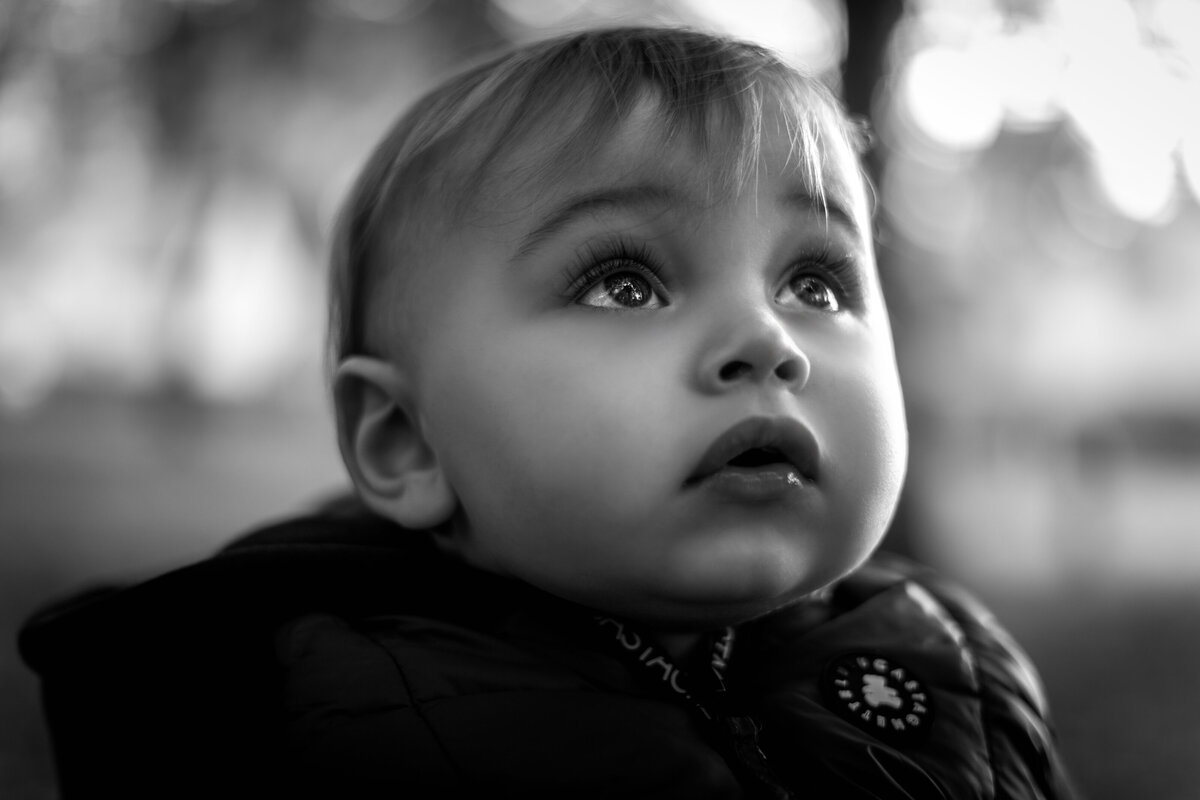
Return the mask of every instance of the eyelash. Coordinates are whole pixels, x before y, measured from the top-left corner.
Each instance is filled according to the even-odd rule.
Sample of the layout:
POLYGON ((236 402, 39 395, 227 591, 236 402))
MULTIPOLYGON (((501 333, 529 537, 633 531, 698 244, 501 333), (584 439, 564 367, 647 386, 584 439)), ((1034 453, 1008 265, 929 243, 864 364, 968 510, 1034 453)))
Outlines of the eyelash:
POLYGON ((665 293, 666 283, 663 277, 663 269, 646 246, 621 237, 609 242, 597 244, 589 244, 574 264, 564 272, 564 281, 567 287, 563 294, 566 299, 573 302, 579 300, 589 288, 610 275, 622 272, 638 272, 648 277, 656 288, 665 293))
POLYGON ((785 286, 807 274, 814 274, 831 282, 831 287, 840 301, 850 305, 857 305, 861 298, 863 289, 861 276, 852 257, 848 255, 836 255, 828 245, 823 245, 817 249, 804 254, 797 258, 786 275, 785 286))
MULTIPOLYGON (((588 244, 572 266, 565 270, 563 280, 567 287, 563 294, 565 300, 576 302, 590 287, 612 274, 628 271, 639 272, 649 277, 656 288, 665 294, 667 286, 663 269, 646 245, 620 237, 609 242, 588 244)), ((814 274, 831 283, 831 287, 840 302, 850 306, 859 306, 863 290, 861 276, 851 256, 834 252, 826 243, 813 250, 802 254, 794 260, 786 273, 784 286, 806 274, 814 274)))

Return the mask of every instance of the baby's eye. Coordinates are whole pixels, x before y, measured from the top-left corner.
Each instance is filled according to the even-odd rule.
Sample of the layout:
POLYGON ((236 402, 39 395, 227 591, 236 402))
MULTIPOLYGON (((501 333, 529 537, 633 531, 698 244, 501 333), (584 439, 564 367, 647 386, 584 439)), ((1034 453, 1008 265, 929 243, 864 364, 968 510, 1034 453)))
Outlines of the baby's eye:
POLYGON ((810 273, 804 273, 793 278, 781 289, 776 299, 787 307, 796 307, 800 305, 828 312, 835 312, 841 310, 841 304, 836 290, 824 277, 810 273))
POLYGON ((665 303, 650 281, 644 276, 636 272, 620 271, 611 273, 595 281, 582 291, 576 301, 581 305, 601 308, 620 309, 650 309, 662 307, 665 303))

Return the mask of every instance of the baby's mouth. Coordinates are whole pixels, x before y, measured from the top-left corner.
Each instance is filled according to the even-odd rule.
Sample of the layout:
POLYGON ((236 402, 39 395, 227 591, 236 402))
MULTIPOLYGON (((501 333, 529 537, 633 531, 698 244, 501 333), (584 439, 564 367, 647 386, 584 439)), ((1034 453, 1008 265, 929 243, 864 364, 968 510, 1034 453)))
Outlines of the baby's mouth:
POLYGON ((809 429, 797 421, 786 418, 753 417, 736 424, 715 439, 685 482, 685 486, 693 486, 719 475, 741 475, 746 476, 776 474, 789 484, 812 483, 816 482, 819 453, 815 437, 809 429))
POLYGON ((793 466, 784 454, 775 448, 771 447, 760 447, 747 450, 730 459, 727 463, 727 467, 755 468, 778 464, 793 466))

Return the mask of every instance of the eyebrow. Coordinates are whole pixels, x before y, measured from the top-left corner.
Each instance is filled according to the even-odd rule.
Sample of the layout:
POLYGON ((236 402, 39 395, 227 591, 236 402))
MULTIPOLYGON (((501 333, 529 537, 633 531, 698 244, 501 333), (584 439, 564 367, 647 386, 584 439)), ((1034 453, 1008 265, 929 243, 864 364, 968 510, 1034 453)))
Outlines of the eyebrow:
POLYGON ((523 237, 511 261, 517 261, 529 256, 546 242, 580 218, 610 211, 632 210, 636 211, 651 208, 662 208, 687 200, 679 191, 660 184, 636 184, 629 186, 610 187, 573 196, 556 208, 535 228, 523 237))
POLYGON ((781 196, 784 204, 795 208, 824 214, 827 222, 832 218, 859 236, 865 238, 865 234, 852 212, 836 197, 831 197, 831 192, 825 191, 823 199, 815 196, 805 188, 786 192, 781 196))
MULTIPOLYGON (((573 196, 557 207, 535 228, 523 237, 509 263, 516 262, 527 257, 578 219, 610 211, 639 210, 650 208, 661 208, 680 203, 695 204, 695 200, 678 190, 659 184, 636 184, 630 186, 610 187, 573 196)), ((804 211, 824 211, 826 218, 832 217, 853 232, 862 235, 859 224, 847 208, 827 193, 823 200, 815 196, 806 189, 800 188, 783 193, 782 200, 785 205, 804 211)))

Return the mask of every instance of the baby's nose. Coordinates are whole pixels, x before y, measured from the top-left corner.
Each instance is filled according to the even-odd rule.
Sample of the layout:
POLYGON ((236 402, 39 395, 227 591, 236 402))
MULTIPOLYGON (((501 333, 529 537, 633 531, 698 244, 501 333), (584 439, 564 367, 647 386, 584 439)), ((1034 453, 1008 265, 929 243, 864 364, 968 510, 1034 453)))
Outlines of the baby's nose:
POLYGON ((747 383, 755 384, 775 382, 791 391, 799 391, 807 382, 810 371, 810 362, 791 333, 774 315, 764 313, 742 321, 719 340, 703 355, 700 366, 700 383, 707 391, 722 391, 747 383))

